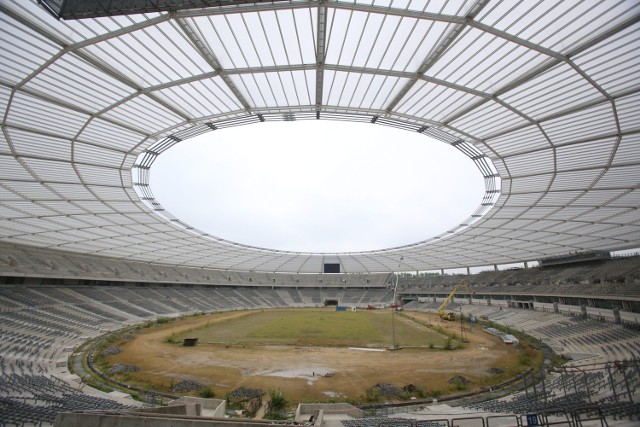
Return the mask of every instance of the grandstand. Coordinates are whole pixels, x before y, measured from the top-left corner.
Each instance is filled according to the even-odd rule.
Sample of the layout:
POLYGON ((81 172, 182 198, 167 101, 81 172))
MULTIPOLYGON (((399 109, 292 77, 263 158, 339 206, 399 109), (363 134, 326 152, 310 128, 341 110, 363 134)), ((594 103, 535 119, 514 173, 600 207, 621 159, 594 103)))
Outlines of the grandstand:
POLYGON ((607 318, 611 322, 621 323, 625 322, 638 323, 637 318, 629 313, 639 313, 638 298, 640 294, 640 256, 630 256, 611 260, 607 262, 575 267, 540 267, 512 270, 486 271, 473 275, 454 275, 401 277, 398 281, 398 295, 407 301, 429 298, 444 299, 462 279, 466 280, 473 295, 469 295, 466 289, 458 290, 457 299, 473 297, 485 304, 499 304, 515 306, 538 307, 542 310, 572 310, 563 306, 573 306, 574 313, 584 306, 585 316, 596 318, 607 318), (620 318, 614 320, 614 310, 624 313, 620 318))
MULTIPOLYGON (((67 368, 67 358, 75 348, 90 338, 124 326, 138 324, 164 316, 177 316, 191 313, 288 307, 315 307, 325 305, 327 299, 362 307, 372 304, 392 304, 394 297, 389 275, 363 275, 350 281, 345 277, 328 280, 319 288, 319 276, 324 281, 324 275, 291 275, 273 282, 273 274, 254 273, 252 283, 246 279, 228 283, 228 278, 220 277, 220 283, 141 283, 132 269, 118 281, 73 278, 65 283, 65 269, 57 269, 55 278, 23 277, 22 283, 8 283, 17 277, 5 263, 4 284, 0 285, 1 383, 7 426, 12 420, 52 422, 56 412, 79 410, 129 410, 137 403, 95 393, 87 395, 87 390, 67 368), (34 393, 32 384, 47 384, 46 394, 34 393)), ((486 288, 476 286, 487 274, 467 277, 476 292, 472 297, 460 295, 453 305, 467 316, 483 317, 527 334, 543 342, 556 353, 570 360, 564 369, 542 378, 530 377, 532 386, 506 400, 481 402, 468 408, 485 416, 489 413, 517 413, 524 407, 535 408, 536 413, 552 418, 575 407, 584 408, 583 420, 595 415, 589 410, 596 402, 603 411, 600 415, 613 419, 627 420, 637 416, 637 390, 640 383, 640 368, 637 356, 640 352, 640 327, 636 296, 616 295, 614 301, 625 302, 627 308, 618 311, 623 321, 616 323, 612 309, 536 301, 558 297, 554 287, 529 285, 525 291, 500 293, 500 289, 513 288, 508 283, 535 276, 535 271, 511 270, 504 280, 486 288), (524 307, 518 303, 525 296, 532 296, 531 305, 524 307), (559 384, 572 384, 571 389, 563 388, 563 394, 558 394, 559 384), (580 381, 586 381, 593 390, 585 392, 580 381), (532 402, 544 402, 539 406, 532 406, 532 402)), ((398 295, 406 301, 405 310, 434 311, 459 278, 454 276, 400 279, 398 295)), ((108 262, 86 256, 66 254, 69 266, 79 263, 108 262)), ((30 258, 33 265, 44 265, 49 251, 34 249, 30 258)), ((583 272, 590 277, 601 270, 602 265, 583 272)), ((369 418, 347 418, 343 415, 335 419, 364 419, 364 425, 372 425, 369 418)), ((328 410, 325 425, 332 426, 328 410)), ((420 411, 415 411, 414 419, 420 421, 420 411)), ((14 258, 20 260, 23 256, 16 250, 14 258)), ((615 259, 609 269, 617 271, 615 259)), ((630 271, 625 259, 623 271, 630 271)), ((591 297, 598 300, 595 291, 591 297)))
MULTIPOLYGON (((640 65, 638 61, 640 4, 632 0, 615 2, 591 0, 523 2, 477 0, 407 1, 276 0, 131 2, 127 9, 115 9, 116 2, 32 0, 0 0, 0 113, 0 425, 50 425, 58 412, 101 411, 106 419, 127 412, 133 426, 165 415, 136 413, 141 404, 119 393, 106 393, 87 386, 73 373, 84 367, 71 356, 80 345, 107 332, 162 317, 234 310, 321 306, 338 303, 361 307, 405 301, 404 309, 432 312, 464 277, 473 294, 461 290, 454 300, 454 309, 526 333, 570 360, 562 369, 526 378, 523 390, 497 397, 490 391, 462 409, 421 404, 365 410, 349 406, 311 406, 299 410, 299 425, 474 425, 470 418, 482 419, 482 425, 524 425, 525 411, 534 410, 540 423, 638 423, 640 272, 638 257, 607 259, 611 252, 640 247, 640 65), (222 230, 198 230, 169 213, 154 196, 149 180, 155 159, 171 147, 198 135, 241 126, 293 120, 347 121, 423 135, 428 143, 445 143, 465 154, 483 177, 486 190, 481 204, 459 225, 436 236, 418 236, 406 246, 351 253, 322 253, 273 250, 225 240, 222 230), (395 274, 427 271, 441 274, 393 279, 395 274), (444 274, 449 269, 466 270, 468 274, 444 274), (498 266, 515 264, 526 266, 515 270, 498 266), (492 268, 471 276, 471 268, 492 268)), ((268 425, 273 423, 257 420, 245 424, 268 425)), ((226 421, 207 419, 212 426, 226 421)))

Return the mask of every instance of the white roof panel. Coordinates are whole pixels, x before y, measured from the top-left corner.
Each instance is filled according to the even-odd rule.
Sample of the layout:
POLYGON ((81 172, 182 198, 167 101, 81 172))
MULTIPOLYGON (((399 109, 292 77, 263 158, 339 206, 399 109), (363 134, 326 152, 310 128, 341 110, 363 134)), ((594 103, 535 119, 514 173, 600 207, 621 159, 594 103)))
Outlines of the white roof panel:
POLYGON ((628 191, 624 193, 619 197, 609 203, 609 206, 625 206, 633 208, 640 205, 640 190, 636 190, 632 191, 628 191))
POLYGON ((11 202, 5 202, 4 205, 12 208, 20 212, 22 217, 45 216, 54 215, 57 213, 50 209, 44 206, 49 202, 38 202, 36 203, 28 201, 13 201, 11 202))
POLYGON ((607 170, 604 175, 600 178, 595 186, 596 189, 610 189, 624 187, 631 189, 637 187, 640 182, 640 165, 636 165, 613 167, 607 170))
POLYGON ((76 182, 78 178, 72 164, 68 162, 58 161, 53 161, 27 158, 23 160, 32 172, 36 175, 39 180, 43 181, 71 183, 76 182))
POLYGON ((574 190, 582 188, 587 188, 594 184, 604 171, 601 169, 595 169, 591 170, 580 170, 568 172, 559 172, 556 174, 551 187, 551 191, 559 191, 574 190))
POLYGON ((39 97, 33 96, 25 92, 21 91, 15 94, 11 103, 11 107, 8 112, 6 122, 10 127, 18 127, 38 131, 44 131, 48 134, 70 139, 74 138, 90 117, 85 113, 70 109, 63 105, 64 100, 60 99, 55 103, 49 102, 39 97))
POLYGON ((506 156, 517 153, 525 153, 545 149, 549 149, 550 143, 548 139, 538 126, 534 125, 528 125, 516 130, 497 136, 488 138, 486 142, 492 150, 494 150, 501 155, 493 155, 492 158, 497 164, 501 156, 506 156))
POLYGON ((171 111, 165 106, 155 101, 151 98, 147 96, 137 96, 119 105, 113 109, 108 111, 104 114, 104 118, 113 120, 124 127, 129 126, 138 132, 147 133, 159 132, 167 128, 177 124, 184 120, 177 111, 171 111))
POLYGON ((525 154, 510 156, 505 158, 505 162, 510 171, 516 171, 523 174, 533 174, 555 161, 553 150, 540 150, 525 154))
POLYGON ((124 156, 124 153, 110 149, 78 142, 74 143, 74 162, 92 165, 110 166, 121 163, 124 156))
POLYGON ((163 264, 251 271, 319 273, 325 259, 339 259, 347 272, 414 271, 513 262, 575 251, 640 246, 638 195, 640 155, 639 37, 640 5, 636 2, 547 1, 531 2, 452 0, 381 0, 312 4, 277 2, 226 8, 212 8, 58 22, 31 0, 2 2, 0 6, 0 108, 3 132, 0 138, 0 238, 5 241, 163 264), (148 186, 148 169, 158 155, 144 155, 146 149, 161 153, 172 145, 213 128, 227 128, 266 121, 320 118, 379 124, 421 133, 456 147, 473 160, 485 179, 486 193, 475 217, 439 236, 417 236, 420 240, 404 247, 345 254, 300 253, 262 249, 216 239, 188 226, 161 207, 148 186))
POLYGON ((7 181, 28 181, 33 180, 33 176, 12 156, 8 155, 0 155, 0 180, 7 181))
POLYGON ((609 201, 615 199, 619 197, 627 191, 623 189, 613 190, 596 190, 592 189, 580 197, 575 203, 582 206, 594 206, 597 208, 607 205, 609 201))
POLYGON ((604 135, 611 135, 617 133, 617 123, 610 103, 603 103, 593 107, 578 111, 556 118, 546 121, 541 126, 555 145, 600 137, 604 135))
POLYGON ((577 220, 581 221, 594 222, 605 221, 610 218, 619 215, 628 211, 628 209, 618 208, 601 208, 597 209, 594 209, 576 218, 577 220))
POLYGON ((475 29, 469 29, 442 57, 438 64, 431 69, 428 74, 440 79, 473 89, 485 92, 497 90, 521 76, 527 71, 520 66, 525 62, 534 67, 538 67, 548 60, 548 57, 504 38, 475 29))
POLYGON ((171 24, 163 22, 155 26, 148 27, 129 33, 94 44, 86 48, 91 55, 103 61, 108 60, 111 67, 124 76, 133 84, 145 88, 181 79, 213 70, 186 39, 184 35, 171 24))
POLYGON ((76 202, 70 202, 61 200, 55 201, 43 201, 39 203, 41 205, 53 210, 58 214, 65 215, 86 215, 87 211, 78 206, 76 202))
POLYGON ((179 108, 191 117, 204 117, 217 115, 225 111, 242 109, 242 107, 219 76, 213 78, 171 87, 155 92, 156 96, 169 104, 179 108))
POLYGON ((134 93, 133 89, 124 85, 109 75, 105 71, 99 70, 85 60, 71 53, 62 56, 27 83, 24 87, 42 93, 50 93, 59 99, 63 99, 68 103, 81 110, 95 113, 111 105, 120 99, 134 93))
POLYGON ((12 19, 2 12, 0 15, 0 42, 4 48, 0 52, 0 73, 2 80, 12 84, 18 83, 29 76, 36 69, 44 65, 54 55, 61 51, 61 47, 54 42, 48 39, 22 23, 12 19))
POLYGON ((511 193, 525 193, 547 191, 550 184, 552 183, 555 176, 551 174, 545 174, 543 175, 531 175, 513 178, 511 188, 511 193))
POLYGON ((39 183, 31 182, 8 182, 3 185, 8 189, 12 191, 13 197, 3 197, 4 200, 16 200, 20 199, 19 195, 25 199, 34 201, 58 199, 57 195, 45 186, 39 183))
POLYGON ((146 139, 143 133, 121 126, 116 123, 99 118, 93 118, 82 131, 78 139, 81 141, 94 144, 121 151, 136 150, 138 144, 142 143, 146 139))
POLYGON ((610 158, 605 157, 607 152, 612 153, 617 142, 617 138, 612 137, 604 139, 598 139, 581 143, 567 145, 556 148, 556 157, 557 163, 556 168, 560 171, 578 168, 602 167, 607 165, 610 158))
POLYGON ((590 76, 596 83, 610 94, 615 95, 626 92, 635 87, 640 77, 640 71, 629 66, 629 61, 637 57, 640 46, 640 23, 635 23, 619 33, 615 37, 617 42, 613 44, 608 40, 599 43, 572 58, 574 62, 590 76))
MULTIPOLYGON (((11 183, 4 183, 0 188, 0 201, 4 201, 21 200, 22 198, 20 194, 24 193, 26 191, 21 189, 21 193, 17 193, 11 190, 11 183)), ((27 188, 30 186, 37 186, 36 191, 40 190, 40 185, 33 183, 28 183, 27 188)))
POLYGON ((111 201, 116 200, 128 200, 128 195, 123 189, 119 187, 110 186, 94 185, 86 187, 101 200, 111 201))
POLYGON ((522 84, 504 93, 500 98, 507 103, 533 119, 539 120, 584 104, 590 101, 602 99, 602 95, 596 88, 592 86, 573 68, 567 64, 557 65, 545 72, 540 73, 522 84))
POLYGON ((572 50, 595 34, 613 27, 637 13, 638 5, 633 2, 618 2, 614 3, 590 1, 586 2, 572 1, 546 1, 537 3, 535 8, 526 2, 522 2, 515 7, 511 1, 501 1, 489 16, 482 19, 487 21, 497 28, 518 36, 542 47, 565 53, 572 50), (507 14, 502 14, 508 10, 507 14))
POLYGON ((72 184, 58 183, 48 183, 47 186, 52 189, 58 194, 65 199, 70 200, 93 199, 94 195, 87 190, 85 186, 76 183, 72 184))
POLYGON ((622 225, 629 224, 640 225, 640 221, 637 218, 636 213, 637 209, 633 208, 635 209, 629 210, 620 210, 621 213, 610 218, 608 218, 608 222, 622 225))
POLYGON ((50 159, 56 159, 68 161, 71 157, 71 147, 72 145, 70 140, 44 134, 21 130, 22 129, 11 129, 8 131, 14 150, 18 155, 23 156, 44 157, 50 159))
POLYGON ((11 96, 11 90, 7 87, 0 85, 0 115, 4 116, 6 112, 6 108, 11 96))
POLYGON ((466 129, 481 139, 489 138, 491 136, 526 124, 527 122, 519 115, 499 104, 494 102, 486 102, 472 111, 451 122, 451 126, 460 129, 466 129), (491 122, 487 121, 485 117, 494 117, 491 122))
POLYGON ((90 185, 109 185, 119 187, 122 183, 119 169, 113 168, 108 168, 100 166, 95 166, 80 164, 76 165, 76 167, 83 183, 90 185))
MULTIPOLYGON (((621 97, 615 100, 616 106, 616 110, 621 127, 625 129, 636 128, 640 128, 640 92, 636 91, 627 96, 621 97)), ((637 83, 640 79, 636 79, 636 83, 637 83)))
POLYGON ((620 143, 617 147, 613 163, 617 165, 622 165, 629 164, 629 159, 635 156, 640 156, 640 134, 632 134, 623 136, 620 143))
MULTIPOLYGON (((2 217, 7 227, 10 227, 12 223, 12 219, 25 217, 25 215, 22 211, 18 209, 13 207, 13 203, 5 203, 0 201, 0 217, 2 217)), ((0 235, 7 236, 9 232, 6 232, 2 229, 0 229, 0 235)))
POLYGON ((349 72, 340 72, 326 71, 324 79, 324 102, 344 107, 353 106, 360 108, 379 110, 394 97, 403 86, 406 80, 387 76, 376 76, 369 74, 364 74, 349 72))
POLYGON ((418 81, 410 90, 405 98, 398 104, 397 111, 401 113, 418 117, 429 118, 437 122, 441 122, 465 108, 471 103, 480 102, 483 98, 478 94, 465 92, 452 88, 434 83, 425 81, 418 81))

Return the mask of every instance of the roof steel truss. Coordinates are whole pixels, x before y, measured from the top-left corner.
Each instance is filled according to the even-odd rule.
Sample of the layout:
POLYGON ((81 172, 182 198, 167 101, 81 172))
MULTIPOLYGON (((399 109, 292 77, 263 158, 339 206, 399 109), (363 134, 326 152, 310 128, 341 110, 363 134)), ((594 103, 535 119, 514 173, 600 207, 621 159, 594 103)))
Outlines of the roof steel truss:
POLYGON ((325 256, 340 261, 345 272, 424 270, 522 261, 580 250, 614 250, 640 246, 640 60, 640 5, 634 1, 544 1, 540 2, 484 1, 332 1, 224 2, 214 6, 130 15, 58 21, 36 3, 8 0, 0 3, 0 33, 4 48, 0 53, 0 237, 3 241, 149 262, 223 269, 292 272, 319 272, 325 256), (154 197, 147 176, 155 158, 171 146, 196 135, 234 126, 290 119, 303 120, 326 119, 352 120, 417 132, 454 146, 468 156, 485 178, 486 193, 480 206, 459 226, 438 236, 417 236, 414 245, 358 253, 328 254, 298 253, 251 247, 197 230, 167 212, 154 197))

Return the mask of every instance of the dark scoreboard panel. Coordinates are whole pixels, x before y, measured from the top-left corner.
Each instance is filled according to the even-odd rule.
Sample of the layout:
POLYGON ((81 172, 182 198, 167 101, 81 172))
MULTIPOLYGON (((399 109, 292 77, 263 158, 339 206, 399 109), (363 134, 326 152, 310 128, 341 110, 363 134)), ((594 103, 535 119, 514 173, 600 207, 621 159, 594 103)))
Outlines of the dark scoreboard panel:
POLYGON ((324 263, 323 273, 340 273, 341 271, 340 264, 338 263, 324 263))

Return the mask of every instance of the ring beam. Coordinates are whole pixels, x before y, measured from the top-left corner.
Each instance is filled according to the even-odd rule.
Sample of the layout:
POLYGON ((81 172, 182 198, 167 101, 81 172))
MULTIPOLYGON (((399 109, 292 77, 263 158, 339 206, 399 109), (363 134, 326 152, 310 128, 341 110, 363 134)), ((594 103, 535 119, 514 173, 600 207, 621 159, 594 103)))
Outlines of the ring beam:
MULTIPOLYGON (((159 155, 183 141, 181 134, 177 134, 160 141, 139 156, 134 167, 134 189, 149 208, 166 220, 174 223, 179 227, 189 230, 203 238, 215 241, 228 241, 230 244, 248 248, 268 251, 273 249, 247 245, 222 239, 188 225, 183 221, 170 213, 153 194, 149 184, 150 180, 151 167, 159 155)), ((499 195, 500 180, 491 161, 474 147, 458 139, 450 144, 469 158, 476 166, 484 178, 485 192, 480 205, 474 209, 473 213, 459 225, 437 238, 441 239, 461 231, 476 221, 493 206, 499 195)), ((427 239, 401 246, 386 249, 366 251, 366 253, 387 252, 424 244, 433 239, 427 239)), ((206 123, 203 127, 205 134, 215 129, 226 128, 223 123, 206 123)), ((281 252, 292 254, 323 255, 319 252, 298 252, 285 250, 281 252)), ((192 128, 187 134, 189 138, 202 135, 197 130, 192 128)), ((345 114, 340 120, 349 121, 362 121, 345 114)), ((428 135, 428 129, 416 128, 413 132, 419 132, 423 135, 428 135)), ((403 127, 402 123, 388 123, 384 126, 403 127)), ((262 116, 263 122, 269 119, 280 120, 278 116, 273 118, 262 116)), ((333 256, 345 256, 345 252, 334 252, 333 256)), ((295 120, 295 115, 290 115, 288 120, 295 120)), ((348 252, 353 255, 364 251, 348 252)), ((371 124, 375 125, 376 120, 370 119, 371 124)))

